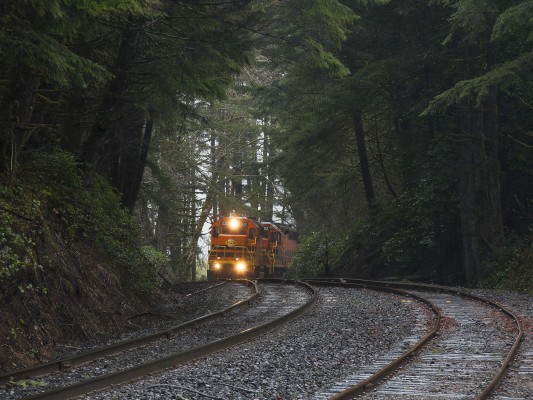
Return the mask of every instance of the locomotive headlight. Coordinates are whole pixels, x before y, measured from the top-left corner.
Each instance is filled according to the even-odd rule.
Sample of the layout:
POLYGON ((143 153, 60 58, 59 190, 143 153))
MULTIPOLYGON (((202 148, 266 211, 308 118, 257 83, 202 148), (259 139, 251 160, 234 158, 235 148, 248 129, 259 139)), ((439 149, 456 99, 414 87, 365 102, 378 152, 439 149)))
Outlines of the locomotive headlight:
POLYGON ((239 220, 236 218, 231 218, 229 222, 229 226, 231 230, 237 230, 239 228, 240 224, 239 220))
POLYGON ((218 263, 214 263, 213 268, 217 270, 221 268, 221 264, 217 262, 218 263))
POLYGON ((245 272, 247 266, 245 262, 241 261, 235 264, 236 270, 238 272, 245 272))

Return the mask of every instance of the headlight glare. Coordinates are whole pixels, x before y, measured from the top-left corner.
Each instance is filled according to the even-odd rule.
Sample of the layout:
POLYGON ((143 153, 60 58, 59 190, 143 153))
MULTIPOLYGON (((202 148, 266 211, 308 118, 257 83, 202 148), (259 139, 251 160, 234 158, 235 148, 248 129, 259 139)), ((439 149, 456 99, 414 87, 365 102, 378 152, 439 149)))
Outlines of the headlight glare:
POLYGON ((241 261, 235 264, 237 272, 245 272, 247 266, 245 262, 241 261))

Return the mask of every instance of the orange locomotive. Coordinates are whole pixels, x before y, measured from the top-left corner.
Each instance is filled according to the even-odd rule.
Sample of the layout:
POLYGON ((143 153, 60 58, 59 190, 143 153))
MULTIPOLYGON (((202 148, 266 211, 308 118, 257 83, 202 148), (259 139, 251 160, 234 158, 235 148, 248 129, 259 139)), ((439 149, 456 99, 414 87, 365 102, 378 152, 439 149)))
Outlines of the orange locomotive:
POLYGON ((248 278, 282 276, 286 273, 289 264, 297 249, 296 232, 288 226, 269 222, 261 222, 252 218, 233 216, 227 217, 221 217, 212 224, 211 231, 211 244, 208 259, 208 271, 207 276, 209 280, 221 278, 248 278))

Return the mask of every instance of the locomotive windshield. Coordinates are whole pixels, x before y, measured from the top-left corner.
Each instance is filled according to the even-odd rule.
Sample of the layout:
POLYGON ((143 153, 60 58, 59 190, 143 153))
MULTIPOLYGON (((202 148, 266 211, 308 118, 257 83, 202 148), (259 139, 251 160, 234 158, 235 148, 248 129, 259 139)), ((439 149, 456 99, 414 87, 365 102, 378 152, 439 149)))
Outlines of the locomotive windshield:
POLYGON ((231 218, 226 220, 222 221, 221 226, 221 233, 227 235, 246 235, 247 225, 248 227, 248 221, 242 221, 238 219, 231 218))
POLYGON ((276 232, 272 232, 270 236, 270 242, 275 243, 273 242, 278 242, 282 239, 281 238, 280 234, 276 232))

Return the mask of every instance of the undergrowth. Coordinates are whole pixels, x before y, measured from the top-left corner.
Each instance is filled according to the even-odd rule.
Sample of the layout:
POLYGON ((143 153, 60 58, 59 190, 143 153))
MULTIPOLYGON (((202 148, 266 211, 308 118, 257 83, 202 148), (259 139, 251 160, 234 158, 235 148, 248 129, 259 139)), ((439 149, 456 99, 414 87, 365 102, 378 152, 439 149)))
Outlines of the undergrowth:
POLYGON ((125 286, 135 291, 150 292, 159 281, 157 270, 166 260, 166 256, 155 249, 145 246, 141 248, 140 228, 128 211, 121 207, 119 194, 103 179, 96 178, 88 188, 84 183, 82 169, 73 155, 59 150, 51 153, 34 152, 15 176, 0 175, 0 279, 1 299, 16 294, 23 294, 27 291, 46 291, 37 284, 43 280, 38 277, 46 275, 48 266, 54 262, 46 250, 54 242, 67 243, 82 242, 90 245, 100 254, 110 273, 118 276, 125 286))
POLYGON ((291 263, 289 270, 290 277, 294 278, 309 277, 327 277, 335 267, 337 261, 345 246, 345 237, 341 234, 334 236, 322 231, 314 231, 300 237, 298 244, 298 250, 294 258, 291 263))
POLYGON ((480 282, 480 286, 487 288, 493 288, 514 290, 533 294, 533 228, 531 228, 529 234, 522 238, 518 238, 511 235, 506 246, 499 251, 498 258, 494 261, 489 263, 485 263, 483 278, 480 282))

